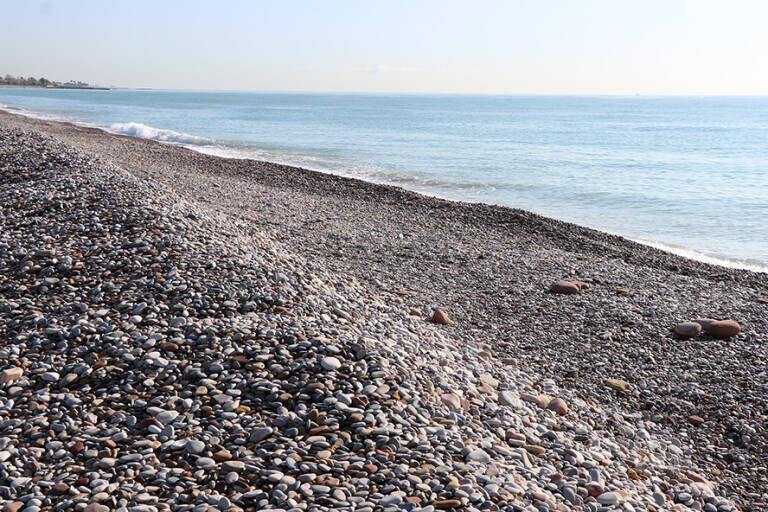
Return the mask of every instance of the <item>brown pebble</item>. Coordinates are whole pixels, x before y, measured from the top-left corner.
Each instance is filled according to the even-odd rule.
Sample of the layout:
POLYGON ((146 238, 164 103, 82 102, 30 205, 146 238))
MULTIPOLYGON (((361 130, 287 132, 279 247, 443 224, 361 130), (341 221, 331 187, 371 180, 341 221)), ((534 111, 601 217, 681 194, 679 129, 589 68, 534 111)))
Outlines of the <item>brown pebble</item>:
POLYGON ((587 486, 588 495, 594 497, 598 496, 604 492, 604 490, 603 486, 597 483, 592 483, 587 486))
POLYGON ((571 295, 580 293, 581 287, 574 282, 561 280, 556 282, 551 285, 550 290, 553 293, 571 295))
POLYGON ((3 509, 4 512, 18 512, 24 505, 24 503, 20 501, 17 501, 6 504, 3 509))
POLYGON ((213 452, 212 458, 216 461, 221 462, 231 460, 233 457, 231 453, 225 450, 221 450, 214 453, 213 452))
POLYGON ((616 292, 619 294, 629 294, 630 292, 630 288, 620 287, 616 289, 616 292))
POLYGON ((568 408, 567 403, 563 399, 559 398, 554 398, 556 399, 551 400, 547 406, 547 409, 551 410, 557 414, 563 416, 567 414, 568 408))
POLYGON ((741 331, 741 326, 736 322, 732 320, 722 320, 713 322, 703 327, 707 332, 713 336, 719 338, 724 338, 736 335, 741 331))
POLYGON ((440 309, 435 309, 432 316, 431 321, 438 324, 445 325, 450 324, 450 319, 444 311, 440 309))
POLYGON ((526 444, 522 447, 527 451, 535 455, 542 455, 546 452, 546 448, 542 447, 543 446, 526 444))
POLYGON ((456 499, 448 499, 444 500, 437 500, 431 504, 437 509, 443 510, 453 508, 457 508, 461 506, 460 500, 456 499))
POLYGON ((53 494, 62 495, 68 492, 69 490, 69 486, 68 484, 63 482, 58 482, 60 483, 55 484, 52 489, 53 494))
POLYGON ((768 304, 768 298, 757 298, 758 302, 765 304, 768 304))
POLYGON ((701 417, 696 415, 690 415, 687 419, 689 423, 690 423, 695 426, 700 426, 705 422, 704 418, 701 417))

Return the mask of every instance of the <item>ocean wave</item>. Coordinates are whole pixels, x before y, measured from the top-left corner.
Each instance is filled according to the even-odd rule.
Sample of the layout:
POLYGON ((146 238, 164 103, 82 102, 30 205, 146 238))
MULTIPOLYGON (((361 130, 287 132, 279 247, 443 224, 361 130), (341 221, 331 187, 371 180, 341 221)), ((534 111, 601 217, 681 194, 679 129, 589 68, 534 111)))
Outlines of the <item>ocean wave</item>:
POLYGON ((169 143, 200 145, 209 145, 214 143, 211 139, 165 129, 156 128, 139 123, 132 122, 126 123, 114 123, 110 125, 109 131, 114 133, 169 143))

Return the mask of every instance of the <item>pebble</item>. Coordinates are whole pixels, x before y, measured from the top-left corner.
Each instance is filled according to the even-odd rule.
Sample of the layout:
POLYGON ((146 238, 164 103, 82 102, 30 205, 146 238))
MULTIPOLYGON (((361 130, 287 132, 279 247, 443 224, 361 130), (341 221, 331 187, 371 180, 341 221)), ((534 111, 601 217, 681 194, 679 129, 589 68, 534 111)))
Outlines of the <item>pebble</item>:
POLYGON ((325 370, 332 371, 338 370, 341 366, 341 362, 337 358, 333 357, 326 357, 321 360, 321 365, 325 370))
POLYGON ((698 336, 701 333, 702 327, 700 324, 693 322, 684 322, 675 326, 674 331, 675 333, 684 338, 690 338, 698 336))
POLYGON ((440 309, 435 309, 432 314, 431 321, 436 324, 445 325, 449 324, 451 321, 449 317, 446 312, 440 309))
POLYGON ((625 392, 629 390, 630 384, 625 381, 618 379, 608 379, 604 382, 608 387, 617 391, 625 392))
POLYGON ((23 374, 23 369, 18 367, 11 367, 13 368, 8 368, 0 372, 0 384, 6 384, 11 383, 19 379, 23 374))
POLYGON ((487 452, 481 449, 476 449, 469 452, 466 457, 466 460, 469 461, 481 462, 482 463, 487 464, 491 462, 491 458, 487 452))
POLYGON ((597 501, 601 504, 606 505, 616 505, 620 503, 621 499, 620 495, 616 492, 606 492, 601 494, 597 497, 597 501))
POLYGON ((732 320, 722 320, 709 323, 707 325, 703 326, 704 330, 713 336, 719 338, 724 338, 734 336, 741 332, 741 326, 736 322, 732 320))
POLYGON ((552 293, 561 294, 572 295, 580 293, 581 287, 577 283, 569 281, 565 281, 561 280, 556 282, 551 285, 550 290, 552 293))
POLYGON ((568 412, 568 407, 566 403, 563 399, 559 398, 554 398, 556 399, 551 400, 547 406, 547 409, 551 410, 557 414, 564 417, 568 412))

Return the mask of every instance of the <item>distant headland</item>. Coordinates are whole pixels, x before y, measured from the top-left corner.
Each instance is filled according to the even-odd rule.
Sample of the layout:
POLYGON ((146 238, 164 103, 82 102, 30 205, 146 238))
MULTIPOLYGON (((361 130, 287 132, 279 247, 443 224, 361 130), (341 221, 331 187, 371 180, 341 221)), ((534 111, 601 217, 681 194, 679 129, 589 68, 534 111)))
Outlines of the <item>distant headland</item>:
POLYGON ((39 78, 29 77, 16 77, 7 73, 6 75, 0 75, 0 87, 22 87, 47 88, 70 89, 82 89, 109 90, 110 88, 106 87, 94 86, 84 82, 71 80, 66 82, 53 81, 43 77, 39 78))

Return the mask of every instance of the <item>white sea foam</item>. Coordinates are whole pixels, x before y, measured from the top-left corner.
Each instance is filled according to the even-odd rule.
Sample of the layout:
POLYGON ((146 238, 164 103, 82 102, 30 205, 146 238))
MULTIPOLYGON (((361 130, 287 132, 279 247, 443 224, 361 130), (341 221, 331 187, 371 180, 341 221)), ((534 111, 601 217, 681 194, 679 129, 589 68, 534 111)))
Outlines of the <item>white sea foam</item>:
POLYGON ((109 131, 118 134, 126 135, 169 143, 200 145, 208 145, 214 142, 210 139, 165 129, 156 128, 139 123, 132 122, 126 123, 114 123, 110 125, 109 131))
POLYGON ((755 272, 768 272, 768 265, 756 260, 729 258, 712 255, 688 248, 656 241, 624 237, 639 243, 645 245, 689 259, 709 264, 731 268, 747 270, 755 272))

